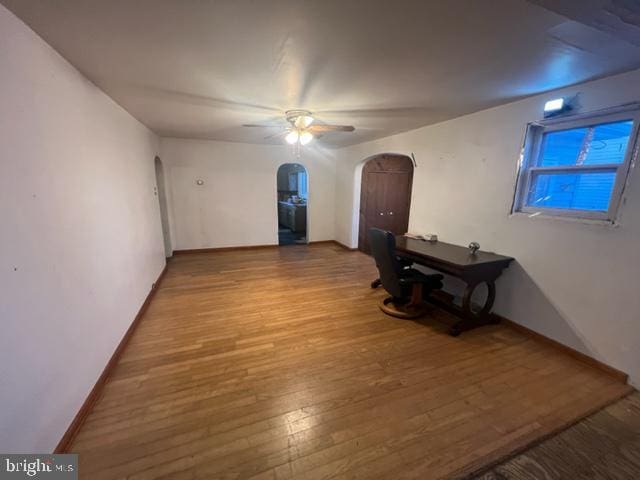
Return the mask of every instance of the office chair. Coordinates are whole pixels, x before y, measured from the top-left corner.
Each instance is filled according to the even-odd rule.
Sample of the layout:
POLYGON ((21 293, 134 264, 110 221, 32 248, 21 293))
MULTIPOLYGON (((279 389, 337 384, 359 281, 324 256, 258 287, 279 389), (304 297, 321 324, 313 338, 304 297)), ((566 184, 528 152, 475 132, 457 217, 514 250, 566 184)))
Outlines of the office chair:
MULTIPOLYGON (((404 269, 409 268, 413 263, 412 261, 402 257, 398 256, 396 256, 396 257, 401 268, 404 269)), ((379 277, 370 283, 372 289, 376 289, 382 285, 382 281, 379 277)))
POLYGON ((380 307, 382 311, 389 315, 401 318, 415 318, 424 314, 426 310, 424 299, 432 290, 442 288, 442 282, 443 276, 439 274, 426 274, 411 268, 403 269, 395 252, 395 237, 393 233, 372 227, 369 231, 369 241, 372 253, 378 269, 382 286, 391 295, 381 302, 380 307))

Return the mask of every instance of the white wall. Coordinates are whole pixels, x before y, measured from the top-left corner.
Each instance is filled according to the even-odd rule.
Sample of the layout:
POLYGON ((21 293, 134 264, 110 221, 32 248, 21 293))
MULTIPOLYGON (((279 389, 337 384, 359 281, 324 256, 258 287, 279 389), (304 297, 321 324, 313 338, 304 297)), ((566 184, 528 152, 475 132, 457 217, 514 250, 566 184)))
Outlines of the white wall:
POLYGON ((157 138, 95 87, 6 9, 0 6, 0 281, 0 452, 51 452, 81 406, 131 322, 165 263, 158 202, 154 194, 154 157, 157 152, 157 138))
POLYGON ((415 171, 410 222, 410 231, 437 233, 442 241, 465 245, 474 240, 479 242, 483 249, 513 256, 518 260, 499 280, 496 307, 498 313, 605 362, 630 374, 632 383, 640 386, 640 296, 638 292, 638 275, 640 268, 640 171, 632 172, 618 227, 510 215, 516 175, 516 165, 527 122, 540 119, 544 102, 559 95, 580 93, 583 112, 640 100, 640 70, 539 96, 391 137, 339 150, 337 155, 336 218, 336 240, 357 247, 357 212, 359 197, 355 172, 363 159, 379 152, 415 153, 419 165, 415 171))
POLYGON ((210 141, 173 139, 162 138, 161 143, 161 155, 169 181, 169 194, 172 242, 175 250, 188 249, 277 244, 277 169, 284 163, 299 163, 307 169, 309 186, 308 217, 309 241, 330 240, 334 238, 335 161, 331 151, 327 152, 311 147, 305 147, 300 159, 294 156, 290 147, 210 141), (201 187, 195 183, 198 179, 205 181, 201 187))

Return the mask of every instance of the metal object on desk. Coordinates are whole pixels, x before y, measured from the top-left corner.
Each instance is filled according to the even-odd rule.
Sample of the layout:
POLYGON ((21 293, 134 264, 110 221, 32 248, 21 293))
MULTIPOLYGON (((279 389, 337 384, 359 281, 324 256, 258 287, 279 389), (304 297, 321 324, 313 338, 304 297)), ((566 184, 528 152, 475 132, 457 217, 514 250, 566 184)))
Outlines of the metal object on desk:
POLYGON ((468 247, 470 251, 470 252, 473 256, 480 248, 480 247, 479 243, 475 242, 471 242, 468 247))
POLYGON ((429 301, 448 310, 458 316, 460 320, 450 328, 450 334, 456 336, 463 332, 493 322, 490 314, 496 295, 495 281, 514 259, 509 257, 477 250, 471 256, 468 248, 443 242, 432 243, 400 236, 396 240, 396 252, 398 256, 406 258, 416 263, 453 276, 459 278, 465 282, 466 286, 462 299, 462 308, 430 297, 429 301), (476 288, 483 283, 487 284, 487 294, 484 304, 474 311, 472 307, 472 296, 476 288))

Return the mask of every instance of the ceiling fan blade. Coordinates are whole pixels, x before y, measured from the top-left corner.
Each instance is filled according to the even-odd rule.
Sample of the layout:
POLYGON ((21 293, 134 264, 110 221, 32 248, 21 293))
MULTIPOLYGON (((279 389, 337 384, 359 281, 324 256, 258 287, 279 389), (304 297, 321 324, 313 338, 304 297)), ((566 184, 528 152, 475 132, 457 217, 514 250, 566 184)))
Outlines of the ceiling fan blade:
POLYGON ((264 105, 248 101, 240 101, 190 93, 167 89, 155 88, 148 85, 142 86, 130 85, 125 87, 119 87, 118 90, 124 93, 134 94, 145 98, 154 99, 185 105, 192 105, 200 107, 209 107, 234 111, 245 112, 251 112, 255 114, 266 114, 266 112, 273 114, 282 114, 282 109, 272 106, 264 105))
POLYGON ((273 134, 269 135, 263 138, 266 140, 283 136, 287 134, 289 132, 287 131, 282 131, 284 132, 280 132, 273 134))
POLYGON ((244 124, 241 126, 246 127, 251 127, 270 128, 283 128, 283 126, 281 125, 267 125, 249 124, 244 124))
POLYGON ((327 132, 339 131, 346 132, 351 132, 355 130, 355 127, 351 126, 341 125, 324 125, 314 124, 306 129, 312 133, 327 132))

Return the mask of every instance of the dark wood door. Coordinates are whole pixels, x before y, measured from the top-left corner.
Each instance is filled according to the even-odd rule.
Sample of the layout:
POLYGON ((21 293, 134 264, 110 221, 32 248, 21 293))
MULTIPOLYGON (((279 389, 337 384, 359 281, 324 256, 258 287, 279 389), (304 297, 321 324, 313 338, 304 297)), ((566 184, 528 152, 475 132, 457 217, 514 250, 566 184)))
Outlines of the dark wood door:
POLYGON ((368 229, 373 228, 379 228, 390 231, 397 235, 405 234, 408 228, 413 172, 413 165, 410 158, 402 155, 390 155, 386 154, 375 157, 367 162, 363 169, 362 175, 358 248, 365 253, 370 253, 368 241, 368 229))

